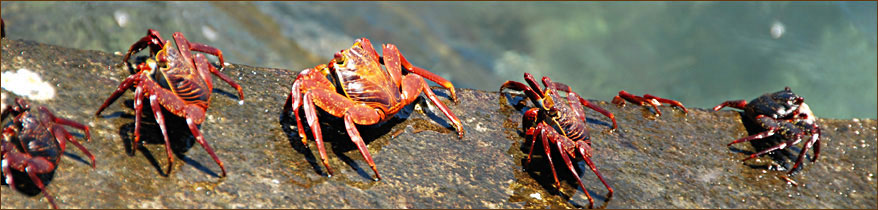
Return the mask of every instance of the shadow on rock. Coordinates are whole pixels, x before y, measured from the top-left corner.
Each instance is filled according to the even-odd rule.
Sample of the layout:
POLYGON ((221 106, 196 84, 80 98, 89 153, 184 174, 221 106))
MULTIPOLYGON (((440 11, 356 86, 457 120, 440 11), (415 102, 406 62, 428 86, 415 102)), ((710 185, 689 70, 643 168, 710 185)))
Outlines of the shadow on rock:
MULTIPOLYGON (((334 116, 318 108, 317 117, 321 125, 322 138, 326 147, 327 147, 341 160, 353 168, 360 175, 371 180, 372 179, 371 170, 368 166, 362 167, 353 159, 344 153, 358 149, 351 140, 345 129, 344 121, 340 118, 334 116)), ((304 109, 300 108, 299 113, 304 128, 299 128, 292 113, 282 113, 279 117, 279 122, 292 147, 298 152, 305 155, 306 159, 315 171, 320 174, 327 175, 322 167, 320 162, 310 149, 310 146, 303 144, 302 140, 298 133, 299 129, 304 129, 308 144, 312 144, 315 140, 313 133, 309 126, 305 117, 304 109)), ((405 121, 412 111, 412 105, 408 105, 395 115, 390 117, 387 121, 373 125, 357 125, 356 127, 360 134, 365 144, 368 145, 382 136, 389 133, 396 125, 405 121)), ((382 146, 373 144, 373 148, 382 146)))
MULTIPOLYGON (((123 125, 119 128, 119 133, 127 153, 131 156, 135 156, 136 151, 131 149, 139 150, 144 156, 155 168, 160 175, 168 177, 165 167, 174 167, 172 166, 162 166, 149 150, 148 148, 142 146, 142 144, 156 144, 164 146, 165 142, 160 127, 157 123, 151 110, 149 102, 144 102, 143 108, 144 112, 141 118, 140 139, 140 145, 131 146, 134 144, 135 116, 128 114, 118 114, 119 117, 132 120, 131 122, 123 125)), ((165 119, 165 121, 171 152, 177 156, 171 158, 177 158, 203 172, 219 178, 219 174, 211 170, 204 165, 187 157, 185 153, 191 149, 195 143, 195 139, 185 122, 185 118, 179 117, 162 108, 162 113, 165 119)), ((127 108, 133 109, 133 99, 128 99, 124 103, 127 108)), ((211 140, 205 139, 209 144, 211 140)), ((158 154, 166 154, 165 151, 158 154)), ((202 125, 198 125, 199 130, 202 125)), ((162 158, 166 157, 162 155, 162 158)))

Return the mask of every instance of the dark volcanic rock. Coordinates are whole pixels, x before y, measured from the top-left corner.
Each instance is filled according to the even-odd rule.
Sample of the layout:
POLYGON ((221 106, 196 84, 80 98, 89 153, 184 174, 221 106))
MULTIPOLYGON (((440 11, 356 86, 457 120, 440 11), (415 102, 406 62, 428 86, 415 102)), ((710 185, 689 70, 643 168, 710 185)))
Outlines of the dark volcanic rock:
MULTIPOLYGON (((201 130, 227 168, 229 177, 218 177, 219 168, 185 128, 178 127, 180 119, 170 118, 170 135, 176 160, 170 176, 163 174, 168 163, 158 128, 149 114, 144 119, 143 137, 146 144, 133 155, 130 150, 133 127, 132 91, 128 91, 97 118, 93 113, 130 72, 119 64, 122 56, 101 52, 71 49, 31 42, 3 39, 2 44, 2 72, 30 68, 55 87, 57 92, 53 99, 32 103, 47 106, 58 115, 91 125, 93 141, 83 144, 97 157, 97 170, 89 168, 79 151, 70 148, 47 188, 62 208, 512 208, 581 207, 588 202, 570 174, 561 164, 557 165, 562 184, 561 194, 554 188, 545 157, 537 151, 531 167, 522 167, 527 151, 520 127, 522 106, 512 106, 522 99, 516 95, 465 89, 459 89, 460 104, 449 103, 447 97, 441 96, 464 124, 467 136, 459 140, 441 112, 421 100, 384 125, 359 127, 384 180, 371 182, 373 173, 343 131, 340 120, 322 117, 331 165, 337 175, 327 178, 313 142, 305 149, 296 133, 295 122, 282 116, 281 109, 296 71, 236 65, 226 66, 222 71, 244 87, 246 102, 239 104, 232 88, 217 78, 211 106, 201 130)), ((774 165, 789 166, 798 153, 800 146, 746 162, 739 161, 756 150, 750 143, 724 146, 735 139, 748 135, 740 115, 733 111, 712 112, 693 108, 688 115, 670 107, 661 107, 664 116, 655 117, 650 110, 636 106, 617 107, 604 101, 593 101, 616 115, 621 129, 610 133, 608 120, 595 112, 587 110, 595 152, 593 159, 615 192, 613 199, 606 203, 607 191, 590 170, 579 170, 585 185, 599 206, 605 205, 610 208, 876 208, 876 121, 872 119, 858 120, 819 120, 825 135, 820 159, 792 177, 800 186, 792 186, 779 177, 787 172, 774 170, 774 165)), ((28 195, 5 185, 0 188, 2 208, 48 208, 48 203, 40 194, 28 195)), ((15 96, 4 90, 7 104, 15 96)))

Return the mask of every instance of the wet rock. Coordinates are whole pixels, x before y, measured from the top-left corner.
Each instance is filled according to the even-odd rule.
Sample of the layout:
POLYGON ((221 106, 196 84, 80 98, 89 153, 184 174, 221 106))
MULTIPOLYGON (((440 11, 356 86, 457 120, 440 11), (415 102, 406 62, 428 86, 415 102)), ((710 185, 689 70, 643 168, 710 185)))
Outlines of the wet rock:
MULTIPOLYGON (((175 161, 171 175, 163 174, 168 164, 159 131, 151 116, 144 117, 143 146, 134 153, 130 151, 133 126, 132 92, 128 91, 97 118, 93 113, 130 72, 120 64, 121 56, 103 52, 72 49, 26 41, 2 39, 2 72, 26 68, 39 74, 58 89, 54 98, 32 103, 47 106, 58 115, 91 125, 93 141, 83 144, 97 157, 97 169, 90 168, 79 151, 68 149, 48 188, 61 208, 546 208, 570 208, 586 206, 587 200, 563 165, 556 165, 562 182, 560 193, 554 188, 545 156, 536 151, 530 167, 523 166, 529 145, 525 144, 520 125, 522 106, 514 106, 522 100, 519 95, 467 89, 457 90, 462 103, 454 105, 437 88, 437 93, 463 122, 467 135, 459 140, 445 117, 422 99, 383 125, 359 127, 384 180, 372 181, 373 173, 345 134, 341 121, 330 117, 321 117, 331 165, 337 174, 327 178, 313 142, 306 149, 297 135, 294 121, 281 115, 282 106, 296 71, 255 67, 235 64, 226 66, 222 71, 243 86, 247 101, 240 105, 232 88, 216 78, 211 106, 201 130, 227 168, 229 177, 218 177, 219 168, 185 128, 178 128, 180 118, 171 118, 169 126, 175 161)), ((590 170, 580 170, 586 189, 596 200, 596 205, 611 208, 876 208, 876 121, 872 119, 837 120, 820 119, 824 136, 821 154, 816 163, 806 162, 803 170, 792 177, 799 186, 788 185, 781 177, 798 153, 800 146, 745 162, 739 161, 755 151, 752 144, 724 145, 748 134, 739 114, 733 111, 712 112, 692 107, 688 115, 670 107, 661 107, 663 115, 656 118, 649 109, 636 106, 617 107, 605 101, 591 100, 616 115, 620 130, 609 132, 610 122, 597 112, 587 111, 595 151, 593 160, 615 191, 614 197, 606 202, 607 191, 590 170)), ((2 208, 47 208, 50 204, 39 194, 29 195, 3 185, 0 189, 2 208)), ((17 96, 3 90, 7 100, 17 96)))

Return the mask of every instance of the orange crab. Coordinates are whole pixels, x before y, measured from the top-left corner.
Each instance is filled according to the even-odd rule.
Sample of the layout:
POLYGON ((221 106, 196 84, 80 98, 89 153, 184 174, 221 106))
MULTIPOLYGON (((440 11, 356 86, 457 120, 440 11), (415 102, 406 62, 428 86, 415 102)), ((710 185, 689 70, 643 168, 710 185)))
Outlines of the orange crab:
POLYGON ((355 125, 371 125, 385 121, 398 112, 405 106, 415 101, 422 92, 441 110, 458 132, 458 137, 462 138, 464 134, 463 126, 460 121, 439 99, 423 78, 436 82, 449 91, 452 99, 458 101, 452 83, 424 69, 414 66, 404 58, 393 44, 383 44, 383 57, 379 56, 368 39, 362 38, 356 40, 351 48, 339 51, 330 62, 300 72, 293 84, 284 108, 284 113, 291 111, 295 117, 298 132, 303 144, 307 146, 306 135, 298 112, 300 107, 304 107, 305 116, 315 138, 322 162, 331 177, 333 173, 328 163, 315 105, 329 114, 343 119, 347 133, 376 175, 376 181, 382 179, 355 125), (386 69, 380 68, 382 63, 386 69))
POLYGON ((172 34, 175 44, 161 38, 157 31, 149 29, 147 35, 143 37, 132 45, 124 57, 123 62, 130 65, 129 60, 131 55, 148 47, 151 57, 145 62, 137 66, 137 72, 125 79, 111 95, 105 101, 94 115, 98 115, 133 85, 135 94, 134 102, 135 114, 135 126, 133 147, 136 148, 140 139, 140 125, 144 98, 148 98, 155 118, 162 131, 169 163, 168 173, 170 173, 173 163, 172 153, 161 108, 163 107, 175 115, 185 118, 188 127, 198 143, 209 153, 222 170, 222 175, 226 176, 226 171, 222 163, 205 140, 197 126, 201 124, 206 117, 205 113, 210 103, 210 98, 213 88, 211 74, 215 75, 233 87, 238 91, 240 100, 244 99, 242 87, 220 72, 201 54, 196 54, 192 51, 202 52, 217 56, 221 65, 225 62, 219 49, 203 44, 189 41, 179 32, 172 34))

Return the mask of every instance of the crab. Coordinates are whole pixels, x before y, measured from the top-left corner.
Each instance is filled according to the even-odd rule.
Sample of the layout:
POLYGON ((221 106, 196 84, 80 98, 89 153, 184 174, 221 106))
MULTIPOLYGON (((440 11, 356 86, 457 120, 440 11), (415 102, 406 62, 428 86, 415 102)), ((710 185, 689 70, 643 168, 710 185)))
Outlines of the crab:
POLYGON ((126 78, 102 105, 94 115, 98 116, 124 92, 133 86, 134 92, 135 126, 133 147, 131 151, 136 151, 140 137, 140 128, 143 104, 143 98, 148 98, 156 120, 163 134, 169 165, 167 170, 169 175, 173 165, 173 159, 164 118, 161 108, 163 107, 174 115, 185 118, 186 124, 198 143, 205 149, 220 167, 224 177, 227 173, 222 163, 201 134, 198 127, 205 119, 205 113, 210 103, 210 98, 213 88, 211 74, 215 75, 236 89, 240 100, 244 99, 242 88, 236 83, 220 72, 201 54, 193 54, 192 50, 217 56, 221 65, 225 63, 222 54, 219 49, 204 44, 188 41, 179 31, 172 35, 176 45, 162 39, 157 31, 149 29, 147 35, 132 45, 122 61, 127 65, 131 65, 128 60, 131 55, 149 46, 151 57, 136 67, 137 72, 126 78))
POLYGON ((46 108, 42 106, 38 107, 36 112, 32 112, 30 103, 17 97, 14 105, 8 105, 2 112, 2 117, 0 121, 5 120, 9 115, 13 115, 11 124, 2 129, 2 142, 0 142, 0 156, 2 156, 2 169, 5 179, 11 188, 15 189, 13 170, 26 173, 32 181, 43 193, 53 208, 57 208, 54 198, 48 192, 37 174, 49 174, 56 170, 68 141, 75 146, 91 159, 93 170, 95 166, 95 157, 71 135, 62 125, 68 126, 85 131, 85 138, 90 141, 89 127, 68 119, 57 117, 46 108))
POLYGON ((661 111, 657 108, 663 104, 663 103, 680 108, 685 112, 683 113, 688 113, 688 111, 681 102, 674 100, 662 98, 648 94, 642 96, 638 96, 628 93, 627 91, 621 90, 618 95, 613 98, 612 103, 613 103, 619 106, 624 106, 626 101, 637 104, 641 106, 645 106, 648 105, 652 106, 658 116, 661 116, 661 111))
POLYGON ((523 117, 522 128, 526 129, 525 136, 530 136, 530 148, 526 164, 529 166, 537 138, 541 138, 545 153, 550 164, 555 181, 556 188, 560 189, 560 185, 551 156, 551 145, 556 147, 568 168, 573 174, 589 201, 589 208, 593 207, 594 201, 587 191, 573 165, 571 158, 583 159, 608 190, 607 200, 612 199, 613 190, 604 179, 591 159, 593 154, 583 106, 597 111, 611 119, 613 123, 613 129, 618 128, 613 114, 580 97, 566 84, 551 81, 548 77, 543 77, 542 82, 545 87, 545 91, 540 87, 532 75, 524 72, 524 77, 528 85, 514 81, 507 81, 500 88, 501 94, 504 89, 523 91, 536 107, 526 111, 523 117), (557 92, 566 92, 566 99, 557 92))
POLYGON ((741 161, 746 161, 778 149, 784 149, 798 143, 807 135, 811 137, 805 143, 793 167, 789 170, 788 174, 792 174, 803 162, 805 154, 810 148, 814 148, 812 162, 816 161, 819 155, 821 130, 816 122, 816 117, 811 111, 808 105, 804 103, 804 98, 792 92, 788 86, 784 90, 772 93, 767 93, 748 102, 744 100, 727 101, 713 108, 714 112, 726 107, 731 107, 743 110, 745 118, 750 120, 765 130, 754 135, 738 139, 728 144, 727 146, 738 143, 746 142, 778 135, 785 141, 777 145, 750 155, 741 161))
POLYGON ((299 112, 300 107, 304 107, 305 117, 316 141, 321 159, 330 177, 333 173, 328 163, 319 122, 316 106, 333 116, 343 118, 346 131, 375 174, 375 181, 382 179, 355 125, 373 125, 388 120, 405 106, 414 102, 422 93, 443 112, 457 131, 459 138, 463 138, 464 132, 461 122, 439 99, 423 78, 429 79, 448 90, 453 101, 458 102, 454 87, 449 81, 424 69, 412 65, 399 51, 394 44, 383 44, 383 56, 379 56, 368 39, 360 38, 348 49, 337 52, 329 63, 304 70, 297 75, 284 106, 284 113, 292 112, 296 121, 298 133, 302 140, 303 145, 307 146, 307 139, 299 112), (381 63, 386 69, 381 69, 381 63))

